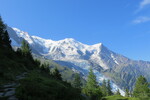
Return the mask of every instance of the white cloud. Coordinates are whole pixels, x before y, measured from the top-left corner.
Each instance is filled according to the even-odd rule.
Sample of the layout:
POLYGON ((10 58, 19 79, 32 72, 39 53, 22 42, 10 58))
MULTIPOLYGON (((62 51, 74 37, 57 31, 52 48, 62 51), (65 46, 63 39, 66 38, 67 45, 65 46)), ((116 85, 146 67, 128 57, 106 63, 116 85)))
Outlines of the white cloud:
POLYGON ((141 9, 148 5, 150 5, 150 0, 142 0, 141 4, 140 2, 140 7, 141 9))
POLYGON ((134 13, 136 14, 141 11, 144 7, 150 5, 150 0, 141 0, 140 4, 139 2, 139 7, 138 8, 134 13))
POLYGON ((140 17, 136 18, 138 19, 133 20, 134 25, 135 24, 138 24, 150 21, 150 17, 142 16, 140 17))

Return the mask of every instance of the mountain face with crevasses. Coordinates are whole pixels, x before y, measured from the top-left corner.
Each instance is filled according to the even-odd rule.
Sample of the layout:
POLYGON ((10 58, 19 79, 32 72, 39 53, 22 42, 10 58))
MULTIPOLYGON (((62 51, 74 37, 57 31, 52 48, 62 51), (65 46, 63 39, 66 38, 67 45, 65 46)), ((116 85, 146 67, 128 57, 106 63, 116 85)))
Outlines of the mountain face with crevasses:
MULTIPOLYGON (((150 82, 150 72, 149 74, 150 68, 150 62, 142 61, 135 61, 114 52, 110 50, 101 43, 100 43, 93 45, 87 45, 77 41, 71 38, 67 38, 63 40, 55 41, 49 39, 45 39, 35 36, 31 36, 26 32, 20 30, 16 28, 7 27, 8 32, 12 41, 12 46, 17 47, 21 46, 21 41, 24 39, 28 42, 32 50, 32 52, 36 54, 44 57, 53 60, 59 64, 67 66, 71 68, 76 71, 83 73, 86 76, 90 67, 93 67, 94 71, 95 75, 96 74, 99 81, 100 83, 104 79, 109 79, 111 80, 114 91, 120 87, 123 89, 127 88, 132 89, 135 83, 136 79, 139 75, 144 75, 150 82)), ((123 92, 120 88, 120 90, 123 95, 123 92)))

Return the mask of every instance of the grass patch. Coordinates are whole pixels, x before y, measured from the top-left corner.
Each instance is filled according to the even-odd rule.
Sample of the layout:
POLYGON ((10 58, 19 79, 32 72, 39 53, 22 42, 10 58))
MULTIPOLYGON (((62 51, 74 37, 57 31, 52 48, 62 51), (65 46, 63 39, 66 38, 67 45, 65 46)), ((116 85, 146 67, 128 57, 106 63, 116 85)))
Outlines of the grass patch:
POLYGON ((118 95, 114 95, 112 96, 108 96, 103 98, 102 100, 139 100, 141 99, 129 97, 125 97, 118 95))

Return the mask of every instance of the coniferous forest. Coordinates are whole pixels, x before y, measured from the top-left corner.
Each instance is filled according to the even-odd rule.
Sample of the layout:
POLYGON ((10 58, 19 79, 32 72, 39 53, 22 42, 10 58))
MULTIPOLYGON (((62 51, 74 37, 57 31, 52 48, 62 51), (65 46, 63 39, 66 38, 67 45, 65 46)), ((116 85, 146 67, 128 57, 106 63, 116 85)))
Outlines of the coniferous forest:
MULTIPOLYGON (((129 90, 127 87, 125 91, 125 96, 121 96, 119 89, 118 90, 118 91, 114 93, 110 84, 110 80, 103 80, 103 82, 100 86, 97 81, 96 76, 94 75, 92 67, 89 70, 88 76, 87 79, 85 79, 81 78, 80 74, 76 73, 75 73, 70 81, 67 81, 63 76, 60 70, 53 64, 41 61, 42 60, 34 57, 33 58, 32 52, 29 45, 27 41, 23 40, 22 43, 21 47, 16 49, 15 51, 11 45, 11 41, 6 28, 6 24, 2 21, 2 18, 0 18, 0 100, 150 100, 150 85, 147 80, 144 76, 139 76, 141 77, 137 78, 135 86, 134 86, 133 90, 129 90), (9 90, 10 88, 11 92, 9 92, 5 90, 9 90)), ((68 73, 63 72, 66 74, 68 73)))

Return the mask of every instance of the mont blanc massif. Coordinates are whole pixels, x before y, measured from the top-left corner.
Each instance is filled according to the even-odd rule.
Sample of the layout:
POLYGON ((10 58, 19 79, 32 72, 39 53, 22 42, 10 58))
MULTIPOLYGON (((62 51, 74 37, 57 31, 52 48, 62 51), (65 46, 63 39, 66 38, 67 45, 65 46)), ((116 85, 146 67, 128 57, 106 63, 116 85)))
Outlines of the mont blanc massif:
POLYGON ((16 48, 21 46, 21 42, 24 38, 29 44, 33 54, 43 58, 52 60, 57 63, 63 66, 65 66, 72 70, 72 71, 80 73, 80 76, 81 74, 83 78, 86 78, 88 73, 89 68, 92 67, 94 72, 100 85, 103 80, 103 79, 110 80, 111 80, 111 84, 114 92, 115 92, 118 88, 123 96, 125 88, 129 88, 131 91, 134 85, 135 85, 136 79, 140 75, 142 75, 146 77, 149 82, 150 80, 150 62, 146 61, 142 61, 142 60, 138 61, 130 59, 122 55, 116 53, 110 50, 101 43, 96 44, 92 45, 87 45, 75 40, 71 38, 67 38, 63 40, 55 41, 49 39, 45 39, 35 36, 31 36, 26 32, 20 30, 16 28, 7 27, 8 32, 11 39, 13 48, 16 48))

